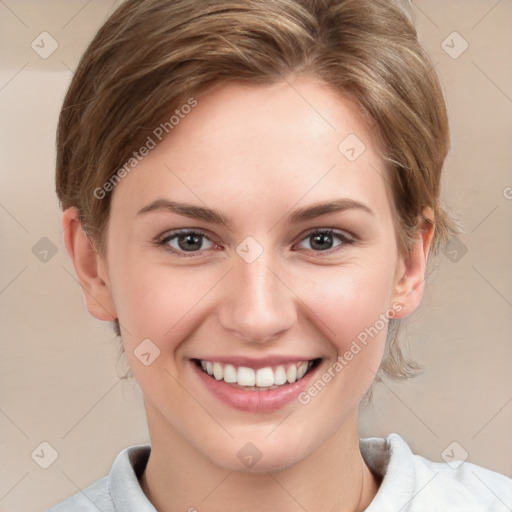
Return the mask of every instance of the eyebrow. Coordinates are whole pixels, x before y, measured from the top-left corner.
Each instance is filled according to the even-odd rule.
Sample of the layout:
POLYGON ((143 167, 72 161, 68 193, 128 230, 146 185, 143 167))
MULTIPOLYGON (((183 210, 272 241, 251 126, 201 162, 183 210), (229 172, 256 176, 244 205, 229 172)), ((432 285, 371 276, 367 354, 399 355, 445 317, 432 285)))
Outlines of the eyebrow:
MULTIPOLYGON (((215 224, 221 224, 227 226, 231 224, 231 220, 219 211, 211 208, 198 206, 164 199, 157 199, 141 209, 137 212, 137 216, 147 214, 153 212, 164 212, 177 214, 189 218, 203 220, 215 224)), ((374 212, 365 204, 355 200, 346 198, 341 198, 330 202, 313 204, 313 205, 296 210, 286 217, 287 223, 297 223, 307 221, 326 214, 332 214, 349 210, 359 210, 374 216, 374 212)))
POLYGON ((173 213, 187 217, 206 221, 211 223, 229 225, 230 223, 229 219, 220 212, 214 209, 163 199, 157 199, 137 212, 137 215, 142 215, 153 212, 164 212, 173 213))
POLYGON ((348 210, 359 210, 374 216, 374 212, 365 204, 355 200, 346 198, 342 198, 325 203, 318 203, 307 207, 301 208, 291 213, 287 218, 289 223, 296 223, 306 221, 323 215, 341 212, 348 210))

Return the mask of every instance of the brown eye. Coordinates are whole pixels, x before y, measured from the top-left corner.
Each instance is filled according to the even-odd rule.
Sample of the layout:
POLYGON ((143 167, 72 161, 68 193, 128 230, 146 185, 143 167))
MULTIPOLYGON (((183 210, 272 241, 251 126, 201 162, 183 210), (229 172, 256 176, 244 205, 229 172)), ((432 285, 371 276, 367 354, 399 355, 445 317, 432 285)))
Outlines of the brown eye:
POLYGON ((202 245, 202 235, 190 234, 186 234, 184 235, 180 235, 176 237, 179 248, 186 251, 192 251, 199 250, 202 245))
POLYGON ((327 250, 332 248, 333 242, 333 238, 332 234, 323 233, 319 233, 310 236, 311 244, 312 248, 320 250, 327 250))
POLYGON ((342 246, 353 243, 353 239, 340 232, 335 232, 331 229, 326 229, 322 230, 316 230, 307 234, 303 239, 301 243, 309 240, 309 247, 301 247, 303 248, 310 249, 317 252, 329 251, 333 249, 336 250, 342 246), (337 238, 340 242, 336 244, 335 241, 337 238))
POLYGON ((184 253, 195 253, 212 248, 216 245, 202 232, 189 230, 183 230, 185 231, 180 231, 168 233, 163 238, 159 240, 158 245, 163 247, 171 252, 181 255, 184 253))

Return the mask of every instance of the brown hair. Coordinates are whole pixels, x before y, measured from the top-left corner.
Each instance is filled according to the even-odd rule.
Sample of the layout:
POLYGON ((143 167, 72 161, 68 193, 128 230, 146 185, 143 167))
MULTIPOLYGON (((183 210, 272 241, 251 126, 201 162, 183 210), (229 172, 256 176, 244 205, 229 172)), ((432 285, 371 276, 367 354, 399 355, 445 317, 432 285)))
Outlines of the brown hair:
MULTIPOLYGON (((401 9, 389 0, 175 0, 126 0, 100 29, 82 57, 66 96, 59 120, 57 142, 56 189, 63 209, 77 207, 83 227, 100 251, 104 251, 111 193, 102 193, 100 199, 95 191, 106 190, 105 184, 121 175, 120 169, 176 109, 190 102, 193 95, 228 81, 269 84, 283 80, 291 73, 309 73, 356 102, 362 114, 381 140, 388 169, 387 179, 393 200, 397 238, 400 251, 405 254, 420 225, 424 208, 431 207, 435 221, 433 252, 452 232, 452 224, 440 201, 440 176, 449 143, 448 124, 442 91, 432 64, 417 40, 415 28, 401 9)), ((381 371, 394 378, 408 378, 418 366, 403 357, 395 333, 397 325, 391 325, 381 371)), ((120 334, 116 319, 116 334, 120 334)))

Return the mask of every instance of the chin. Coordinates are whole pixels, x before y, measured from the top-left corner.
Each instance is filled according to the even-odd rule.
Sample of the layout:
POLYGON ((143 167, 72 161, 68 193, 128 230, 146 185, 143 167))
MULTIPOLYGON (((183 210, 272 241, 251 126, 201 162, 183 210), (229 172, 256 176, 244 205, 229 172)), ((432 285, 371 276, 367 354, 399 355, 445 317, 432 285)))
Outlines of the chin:
POLYGON ((262 455, 260 459, 252 465, 249 462, 246 464, 240 461, 237 457, 231 458, 221 457, 216 460, 212 460, 213 463, 222 468, 229 471, 251 475, 250 474, 258 475, 257 474, 273 473, 288 469, 301 461, 296 456, 292 457, 287 453, 274 453, 270 456, 266 456, 262 455))
POLYGON ((254 436, 247 432, 242 436, 238 436, 227 443, 213 447, 203 447, 203 454, 215 465, 229 471, 248 474, 260 474, 270 472, 276 472, 287 469, 300 462, 309 454, 303 441, 290 439, 289 432, 283 431, 286 435, 277 436, 271 441, 265 438, 268 434, 268 428, 264 435, 254 436))

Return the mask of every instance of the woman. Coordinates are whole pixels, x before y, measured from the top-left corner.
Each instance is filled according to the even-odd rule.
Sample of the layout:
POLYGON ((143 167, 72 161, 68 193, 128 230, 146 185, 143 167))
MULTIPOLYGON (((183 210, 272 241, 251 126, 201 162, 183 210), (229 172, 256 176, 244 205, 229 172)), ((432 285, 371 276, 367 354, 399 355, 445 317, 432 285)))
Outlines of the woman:
POLYGON ((356 511, 506 510, 510 479, 467 462, 456 469, 415 456, 397 433, 382 439, 358 439, 358 408, 381 373, 404 379, 412 374, 415 366, 403 358, 393 326, 416 309, 421 301, 427 259, 448 237, 453 228, 439 198, 441 170, 448 148, 448 125, 440 84, 408 18, 389 0, 264 0, 236 1, 147 0, 124 2, 103 26, 84 55, 67 94, 58 126, 57 191, 64 211, 65 243, 82 286, 89 312, 98 319, 114 322, 133 374, 143 393, 152 446, 129 447, 118 456, 109 475, 56 507, 51 511, 310 510, 356 511))

